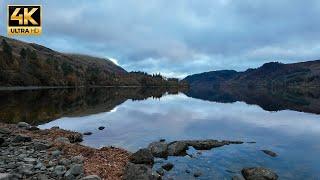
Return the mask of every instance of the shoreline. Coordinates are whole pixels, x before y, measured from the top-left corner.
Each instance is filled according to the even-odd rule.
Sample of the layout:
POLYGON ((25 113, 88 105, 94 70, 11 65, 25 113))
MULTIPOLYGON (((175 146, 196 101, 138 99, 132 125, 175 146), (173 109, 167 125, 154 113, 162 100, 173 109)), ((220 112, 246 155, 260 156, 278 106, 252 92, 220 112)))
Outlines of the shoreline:
POLYGON ((64 178, 70 175, 69 171, 73 172, 74 164, 73 159, 81 159, 81 163, 75 164, 83 170, 79 174, 75 174, 73 178, 78 179, 85 178, 85 176, 97 176, 103 179, 122 179, 125 166, 129 160, 130 152, 123 149, 112 147, 105 147, 97 149, 78 144, 82 141, 82 134, 75 132, 65 130, 55 127, 48 129, 42 130, 34 126, 30 126, 26 122, 24 126, 19 126, 20 123, 16 124, 10 124, 0 123, 0 145, 1 151, 0 158, 3 159, 8 149, 14 149, 14 152, 20 152, 24 147, 31 148, 33 152, 31 154, 23 153, 27 156, 22 158, 23 164, 13 168, 10 167, 6 164, 18 164, 21 159, 9 158, 6 159, 7 163, 2 165, 0 174, 5 174, 16 177, 26 179, 39 178, 39 176, 44 176, 49 179, 64 178), (35 170, 35 167, 41 164, 41 170, 35 170), (65 161, 66 162, 73 162, 68 164, 60 163, 65 161), (25 169, 25 167, 29 167, 30 165, 32 169, 25 169), (26 162, 32 160, 32 163, 26 162), (16 140, 18 136, 20 140, 16 140))

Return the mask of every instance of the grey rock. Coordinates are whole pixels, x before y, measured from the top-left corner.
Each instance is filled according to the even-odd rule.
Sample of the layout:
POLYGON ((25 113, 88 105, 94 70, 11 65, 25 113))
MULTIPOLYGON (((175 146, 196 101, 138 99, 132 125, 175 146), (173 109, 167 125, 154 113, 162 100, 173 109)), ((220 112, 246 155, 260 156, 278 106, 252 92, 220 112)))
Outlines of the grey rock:
POLYGON ((202 175, 202 172, 198 171, 196 171, 193 175, 194 177, 198 177, 202 175))
POLYGON ((16 174, 4 173, 0 173, 0 180, 17 180, 20 178, 15 175, 16 174))
POLYGON ((16 136, 15 136, 13 140, 11 141, 15 143, 26 142, 31 142, 32 141, 31 137, 23 135, 18 135, 16 136))
POLYGON ((19 172, 22 174, 28 175, 32 175, 34 172, 32 170, 34 166, 30 164, 24 164, 19 167, 19 172))
POLYGON ((154 161, 154 158, 150 150, 148 149, 141 149, 131 155, 129 159, 130 159, 130 162, 137 164, 142 164, 153 165, 154 161))
POLYGON ((84 157, 81 155, 77 155, 79 156, 75 156, 71 158, 71 162, 73 163, 80 164, 84 162, 84 157))
POLYGON ((53 157, 57 157, 61 155, 61 151, 57 150, 53 151, 52 150, 51 154, 53 157))
POLYGON ((185 156, 187 154, 186 151, 188 148, 187 144, 184 142, 180 141, 176 141, 171 143, 168 145, 168 155, 171 156, 185 156))
POLYGON ((39 128, 35 126, 32 126, 30 127, 26 129, 30 131, 34 131, 41 130, 39 128))
POLYGON ((75 143, 82 142, 83 141, 83 137, 82 134, 78 133, 74 133, 76 134, 69 135, 68 138, 71 143, 75 143))
POLYGON ((59 137, 55 139, 55 142, 67 144, 71 143, 69 142, 71 141, 67 138, 63 137, 59 137))
POLYGON ((161 167, 167 171, 170 171, 174 166, 172 163, 168 163, 164 165, 161 167))
POLYGON ((70 170, 68 170, 65 174, 64 176, 66 180, 73 180, 77 179, 73 174, 72 175, 70 170))
POLYGON ((156 178, 152 175, 152 171, 150 167, 146 165, 142 164, 138 164, 128 163, 125 169, 124 175, 123 178, 125 180, 149 180, 154 179, 156 178))
POLYGON ((11 131, 9 129, 5 128, 0 128, 0 134, 5 134, 6 135, 11 133, 11 131))
POLYGON ((163 142, 152 142, 154 143, 150 143, 148 148, 150 149, 154 157, 165 158, 168 156, 168 147, 167 143, 163 142))
POLYGON ((189 145, 187 146, 191 146, 197 150, 209 150, 213 148, 220 147, 226 145, 226 143, 217 141, 218 140, 193 140, 191 141, 184 141, 189 145))
POLYGON ((40 162, 38 163, 34 166, 34 169, 38 169, 41 170, 45 169, 45 166, 40 162))
POLYGON ((59 164, 62 165, 68 166, 72 163, 71 162, 69 159, 63 158, 59 160, 59 164))
POLYGON ((29 124, 25 122, 21 122, 17 123, 17 125, 18 128, 22 128, 26 129, 31 127, 30 124, 29 124))
POLYGON ((99 176, 95 175, 90 175, 85 177, 84 177, 80 180, 101 180, 101 178, 99 176))
POLYGON ((61 176, 65 174, 66 173, 66 169, 65 166, 59 165, 55 167, 54 170, 54 174, 58 176, 61 176))
POLYGON ((263 152, 268 155, 272 157, 277 157, 278 156, 275 152, 268 150, 260 150, 263 152))
POLYGON ((270 170, 270 169, 265 168, 261 167, 253 167, 249 168, 243 168, 241 172, 243 176, 246 180, 276 180, 278 179, 278 175, 270 170))
POLYGON ((23 160, 26 164, 30 164, 35 165, 37 163, 37 159, 33 158, 24 158, 23 160))
POLYGON ((75 176, 82 174, 83 174, 84 169, 83 171, 83 165, 81 164, 74 164, 72 165, 71 165, 70 169, 67 171, 70 171, 71 174, 75 176))
POLYGON ((34 142, 34 149, 38 151, 40 151, 48 149, 51 147, 51 144, 40 142, 34 142))

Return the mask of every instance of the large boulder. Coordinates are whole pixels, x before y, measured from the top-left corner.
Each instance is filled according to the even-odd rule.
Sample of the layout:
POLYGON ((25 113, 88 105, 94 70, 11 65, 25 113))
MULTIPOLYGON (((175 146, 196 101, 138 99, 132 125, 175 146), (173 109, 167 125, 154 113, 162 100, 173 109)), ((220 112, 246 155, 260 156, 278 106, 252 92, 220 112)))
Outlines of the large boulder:
POLYGON ((141 149, 131 155, 130 158, 130 162, 134 163, 135 164, 142 164, 153 165, 154 161, 154 158, 150 150, 148 149, 141 149))
POLYGON ((187 154, 186 151, 188 148, 188 146, 186 142, 180 141, 176 141, 171 143, 168 145, 168 155, 171 156, 185 156, 187 154))
POLYGON ((253 167, 249 168, 243 168, 241 172, 243 176, 246 180, 276 180, 278 179, 278 175, 270 170, 270 169, 265 168, 261 167, 253 167))
POLYGON ((138 164, 128 163, 126 166, 125 171, 123 177, 124 180, 153 180, 158 179, 152 174, 152 170, 151 167, 148 166, 143 164, 138 164))
POLYGON ((168 147, 167 143, 163 142, 152 142, 154 143, 150 143, 148 149, 150 149, 150 150, 154 157, 165 158, 168 156, 168 147))

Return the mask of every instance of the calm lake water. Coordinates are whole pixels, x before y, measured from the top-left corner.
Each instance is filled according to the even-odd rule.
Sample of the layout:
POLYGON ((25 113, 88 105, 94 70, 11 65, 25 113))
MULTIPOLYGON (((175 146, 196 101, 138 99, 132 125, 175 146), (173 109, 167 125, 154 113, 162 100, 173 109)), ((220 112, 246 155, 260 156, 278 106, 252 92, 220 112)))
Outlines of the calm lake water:
POLYGON ((318 92, 274 91, 251 90, 253 94, 243 93, 239 90, 226 92, 216 91, 199 91, 198 95, 194 90, 184 93, 179 93, 175 90, 167 94, 165 89, 154 89, 150 90, 138 89, 125 89, 104 88, 102 89, 52 90, 18 91, 6 91, 0 92, 1 103, 0 104, 2 121, 9 122, 27 121, 36 124, 41 128, 48 128, 55 126, 65 129, 81 132, 93 132, 91 136, 84 136, 83 144, 97 148, 110 145, 123 148, 133 152, 140 148, 147 147, 149 143, 163 138, 167 141, 197 139, 238 140, 246 142, 255 141, 255 144, 246 143, 238 145, 231 145, 197 153, 198 151, 191 148, 188 152, 195 157, 170 157, 166 160, 159 159, 153 168, 158 169, 164 162, 172 162, 176 165, 170 172, 166 173, 165 178, 173 177, 177 179, 193 179, 192 173, 188 174, 184 170, 201 171, 202 175, 198 179, 229 179, 240 172, 243 167, 254 166, 261 166, 269 168, 276 172, 283 179, 320 179, 320 96, 318 92), (271 150, 277 153, 278 157, 271 157, 260 151, 263 149, 271 150), (99 131, 98 126, 105 126, 105 130, 99 131))

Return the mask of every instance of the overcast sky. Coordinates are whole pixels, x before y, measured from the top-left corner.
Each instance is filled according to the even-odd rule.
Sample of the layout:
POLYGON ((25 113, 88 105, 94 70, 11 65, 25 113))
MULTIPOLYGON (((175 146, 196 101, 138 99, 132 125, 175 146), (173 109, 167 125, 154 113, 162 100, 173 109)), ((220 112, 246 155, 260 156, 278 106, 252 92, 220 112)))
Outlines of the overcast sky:
MULTIPOLYGON (((27 41, 38 43, 59 51, 87 54, 100 57, 108 57, 117 60, 118 64, 129 71, 140 70, 152 73, 160 72, 164 75, 182 77, 186 75, 205 71, 227 69, 244 70, 250 67, 257 67, 268 61, 278 61, 287 63, 307 60, 320 59, 320 0, 314 0, 167 0, 52 0, 36 1, 28 0, 27 4, 43 4, 43 33, 40 37, 16 38, 27 41)), ((6 27, 6 4, 26 4, 25 0, 16 1, 1 0, 1 18, 0 31, 1 35, 7 36, 6 27)))

